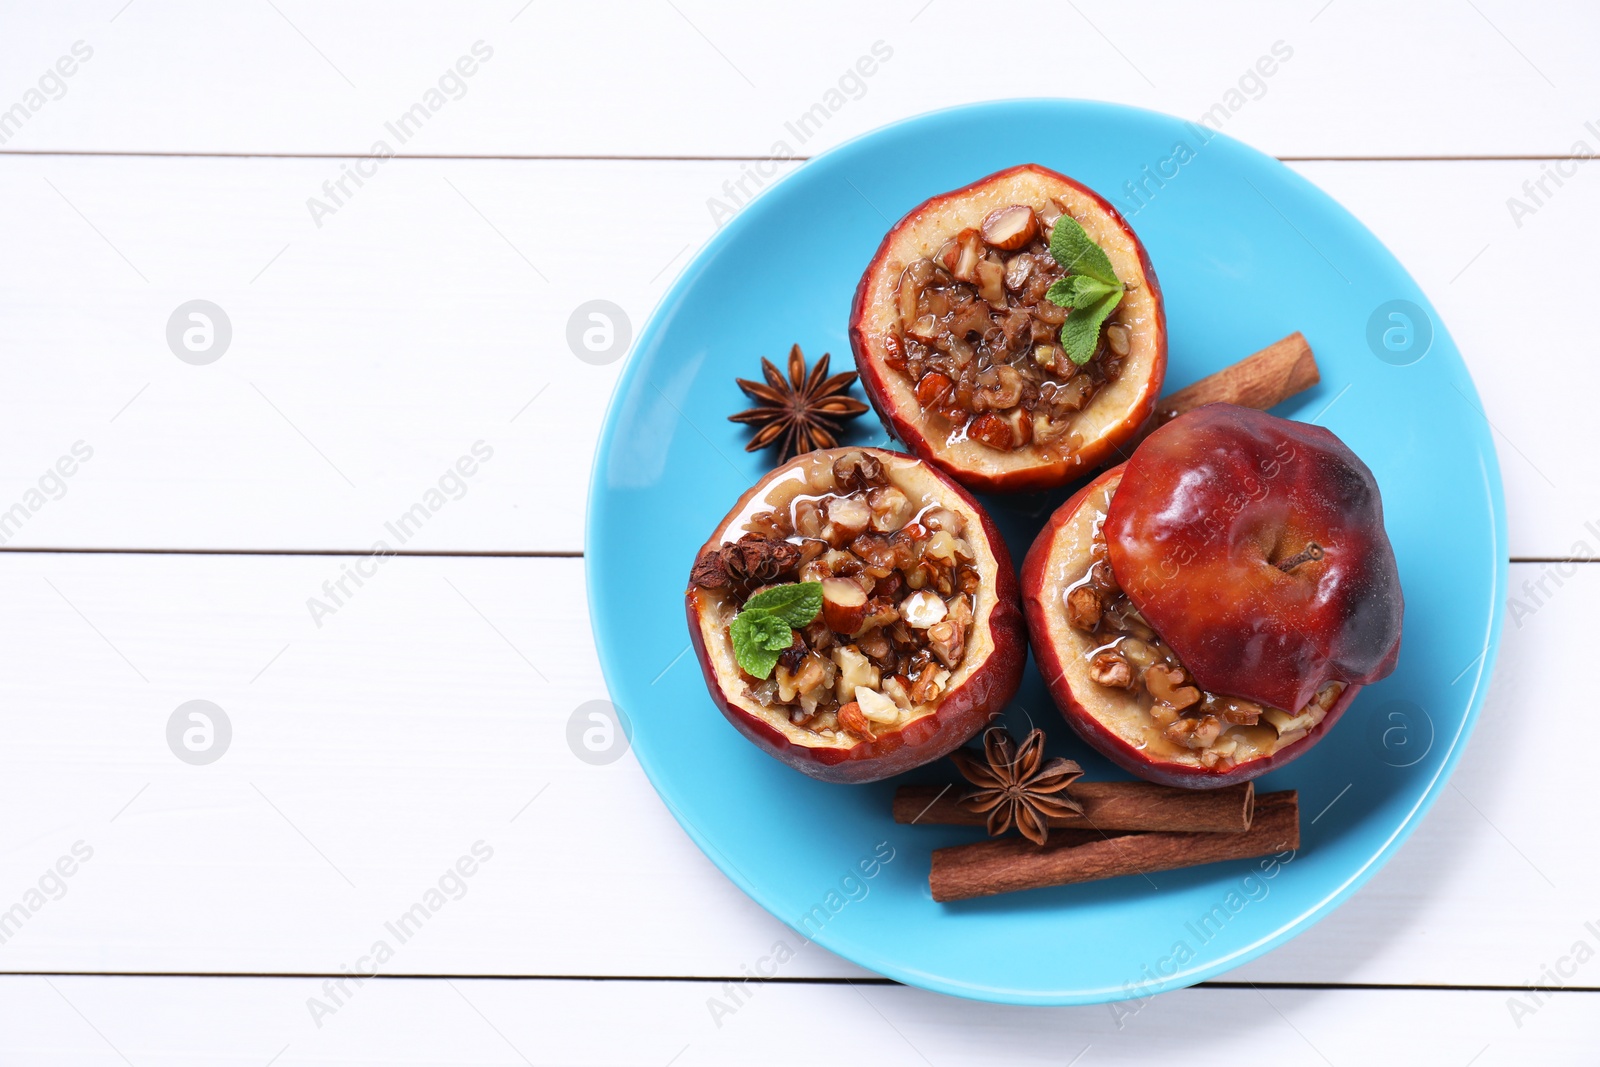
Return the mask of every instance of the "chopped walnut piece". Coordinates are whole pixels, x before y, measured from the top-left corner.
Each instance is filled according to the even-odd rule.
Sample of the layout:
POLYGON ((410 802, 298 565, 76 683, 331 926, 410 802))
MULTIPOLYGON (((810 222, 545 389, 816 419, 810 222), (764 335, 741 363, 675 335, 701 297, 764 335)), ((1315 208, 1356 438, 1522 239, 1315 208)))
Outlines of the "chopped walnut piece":
POLYGON ((1156 663, 1160 657, 1156 649, 1146 642, 1133 637, 1128 637, 1121 640, 1118 645, 1118 649, 1133 667, 1142 675, 1143 671, 1156 663))
POLYGON ((899 614, 892 598, 875 596, 868 600, 865 618, 863 618, 859 632, 899 623, 899 614))
MULTIPOLYGON (((836 667, 831 661, 814 653, 806 652, 802 646, 802 661, 797 669, 787 668, 781 657, 773 675, 778 680, 778 697, 781 702, 790 703, 802 696, 810 694, 826 685, 831 685, 836 673, 836 667)), ((792 650, 787 650, 783 655, 788 656, 792 650)))
POLYGON ((902 572, 907 587, 914 590, 920 590, 935 582, 938 575, 938 569, 931 561, 924 559, 918 561, 902 572))
POLYGON ((1214 743, 1220 735, 1223 727, 1222 721, 1214 716, 1207 715, 1201 718, 1180 718, 1166 727, 1164 734, 1168 740, 1192 749, 1204 749, 1214 743))
POLYGON ((910 688, 908 696, 912 703, 919 705, 930 703, 938 699, 943 691, 943 685, 949 676, 949 672, 936 669, 929 665, 923 668, 910 688))
POLYGON ((765 538, 782 540, 795 532, 786 516, 777 511, 769 510, 754 514, 746 522, 745 529, 751 533, 765 538))
POLYGON ((893 650, 890 641, 881 628, 873 628, 859 638, 856 643, 861 652, 875 661, 881 661, 890 656, 893 650))
POLYGON ((871 595, 894 600, 904 588, 904 580, 900 572, 894 571, 876 581, 871 595))
POLYGON ((897 617, 894 622, 887 627, 885 631, 889 637, 897 652, 912 652, 920 646, 916 634, 901 620, 897 617))
POLYGON ((880 534, 864 533, 853 540, 847 547, 862 560, 864 572, 870 574, 874 580, 885 578, 894 572, 896 567, 896 553, 886 537, 880 534))
POLYGON ((1143 679, 1146 687, 1154 698, 1158 701, 1180 711, 1200 701, 1200 691, 1192 686, 1184 685, 1185 675, 1182 670, 1169 669, 1158 665, 1149 668, 1144 672, 1143 679))
POLYGON ((960 661, 964 648, 965 636, 964 627, 947 618, 929 627, 925 632, 929 647, 945 667, 954 668, 960 661))
POLYGON ((1121 594, 1120 586, 1108 563, 1100 562, 1090 568, 1090 581, 1093 586, 1109 598, 1121 594))
POLYGON ((849 452, 835 460, 832 465, 835 483, 838 490, 848 492, 863 492, 886 483, 883 465, 876 457, 864 452, 849 452))
POLYGON ((810 647, 818 651, 828 651, 835 643, 834 633, 820 616, 801 631, 801 635, 805 643, 810 647))
POLYGON ((1076 629, 1091 632, 1100 624, 1103 607, 1100 594, 1091 584, 1081 584, 1070 589, 1066 595, 1066 602, 1070 624, 1076 629))
POLYGON ((964 594, 976 594, 981 586, 981 579, 978 573, 974 568, 964 566, 957 569, 955 584, 955 588, 964 594))
POLYGON ((1123 655, 1115 649, 1107 649, 1096 653, 1090 662, 1089 671, 1091 678, 1098 684, 1114 688, 1129 689, 1133 686, 1135 677, 1132 667, 1123 655))
POLYGON ((862 653, 856 645, 833 649, 832 658, 839 671, 836 687, 839 698, 842 702, 852 699, 858 688, 878 686, 881 672, 862 653))
POLYGON ((910 711, 913 705, 909 695, 907 681, 903 676, 895 675, 883 680, 881 687, 884 694, 890 697, 900 709, 910 711))
POLYGON ((779 655, 778 666, 792 675, 798 672, 807 655, 807 648, 803 640, 797 634, 794 642, 779 655))
POLYGON ((1221 717, 1225 723, 1236 725, 1256 725, 1260 718, 1262 711, 1261 706, 1252 702, 1230 698, 1225 701, 1221 717))
POLYGON ((872 511, 871 528, 879 533, 891 533, 903 527, 914 516, 914 508, 909 498, 898 489, 891 486, 881 486, 869 490, 867 500, 872 511))
POLYGON ((793 509, 793 524, 797 533, 806 538, 820 538, 826 521, 822 506, 816 499, 802 499, 795 502, 793 509))

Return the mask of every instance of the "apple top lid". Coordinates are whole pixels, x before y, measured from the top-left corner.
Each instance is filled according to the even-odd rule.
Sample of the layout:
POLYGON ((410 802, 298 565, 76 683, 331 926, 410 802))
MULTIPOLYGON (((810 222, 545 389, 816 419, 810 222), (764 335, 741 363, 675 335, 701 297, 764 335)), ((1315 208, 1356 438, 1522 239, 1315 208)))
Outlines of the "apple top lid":
POLYGON ((1228 404, 1211 404, 1185 414, 1150 434, 1130 459, 1104 524, 1111 568, 1130 600, 1204 688, 1295 712, 1329 682, 1363 685, 1378 681, 1395 669, 1402 627, 1403 599, 1394 553, 1385 530, 1379 490, 1370 470, 1334 433, 1319 427, 1228 404))

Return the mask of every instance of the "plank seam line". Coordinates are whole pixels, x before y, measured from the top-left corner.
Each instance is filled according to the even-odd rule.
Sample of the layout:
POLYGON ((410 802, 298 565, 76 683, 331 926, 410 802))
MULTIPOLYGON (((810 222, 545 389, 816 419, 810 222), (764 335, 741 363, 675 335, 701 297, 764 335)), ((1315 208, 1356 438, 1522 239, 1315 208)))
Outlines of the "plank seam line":
MULTIPOLYGON (((747 976, 592 975, 572 974, 528 975, 402 973, 371 975, 371 979, 394 981, 464 981, 670 983, 714 984, 753 981, 771 985, 860 985, 899 986, 903 984, 884 977, 779 977, 755 980, 747 976)), ((1271 981, 1251 982, 1219 980, 1199 983, 1188 988, 1224 990, 1267 989, 1321 991, 1468 992, 1516 993, 1529 991, 1527 986, 1486 984, 1400 983, 1352 983, 1271 981)), ((183 978, 305 980, 348 978, 348 973, 318 972, 211 972, 0 970, 0 977, 183 978)), ((1600 993, 1598 986, 1567 986, 1553 992, 1593 994, 1600 993)))

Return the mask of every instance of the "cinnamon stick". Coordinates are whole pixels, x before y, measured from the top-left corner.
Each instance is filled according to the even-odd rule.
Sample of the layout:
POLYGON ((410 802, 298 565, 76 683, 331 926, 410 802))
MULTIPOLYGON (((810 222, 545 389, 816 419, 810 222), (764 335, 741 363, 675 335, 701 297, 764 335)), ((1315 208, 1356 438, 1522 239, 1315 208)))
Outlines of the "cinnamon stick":
POLYGON ((1159 400, 1149 428, 1154 429, 1180 414, 1206 404, 1219 401, 1265 410, 1319 383, 1320 375, 1311 348, 1302 334, 1297 331, 1252 355, 1159 400))
MULTIPOLYGON (((1242 833, 1250 829, 1256 793, 1252 781, 1218 790, 1188 790, 1140 781, 1075 781, 1068 794, 1083 805, 1084 814, 1048 818, 1050 828, 1087 827, 1104 831, 1153 831, 1242 833)), ((893 817, 898 824, 984 825, 987 815, 967 810, 959 801, 964 787, 928 785, 899 786, 893 800, 893 817)))
POLYGON ((1037 846, 1022 838, 1000 838, 933 851, 929 885, 935 901, 954 901, 1021 890, 1078 883, 1132 874, 1143 874, 1298 849, 1300 843, 1297 792, 1289 791, 1261 795, 1250 830, 1243 833, 1132 833, 1083 842, 1079 834, 1037 846))

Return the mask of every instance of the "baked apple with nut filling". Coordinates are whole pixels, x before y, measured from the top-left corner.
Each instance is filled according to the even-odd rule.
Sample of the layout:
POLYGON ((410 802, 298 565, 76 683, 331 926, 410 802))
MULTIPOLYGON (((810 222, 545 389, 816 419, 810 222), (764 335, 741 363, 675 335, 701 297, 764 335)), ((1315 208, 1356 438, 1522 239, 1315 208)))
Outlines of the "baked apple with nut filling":
POLYGON ((837 448, 806 453, 769 473, 739 500, 697 556, 686 595, 689 628, 713 701, 739 731, 773 756, 815 778, 848 783, 879 780, 944 756, 969 740, 1002 708, 1018 687, 1026 652, 1026 631, 1009 553, 988 517, 967 492, 915 457, 874 448, 837 448))
POLYGON ((851 314, 850 337, 862 384, 886 425, 910 450, 967 486, 982 491, 1023 491, 1059 486, 1101 465, 1140 428, 1154 408, 1165 374, 1167 344, 1162 295, 1144 248, 1124 219, 1099 195, 1071 179, 1035 164, 1009 169, 923 203, 889 231, 858 285, 851 314))
POLYGON ((1402 628, 1403 598, 1377 486, 1368 468, 1329 430, 1226 404, 1213 404, 1180 416, 1151 435, 1125 464, 1105 473, 1061 505, 1029 551, 1023 570, 1024 605, 1038 662, 1059 708, 1081 736, 1110 759, 1143 778, 1171 785, 1214 788, 1254 778, 1303 754, 1332 727, 1361 686, 1383 679, 1395 668, 1402 628))

